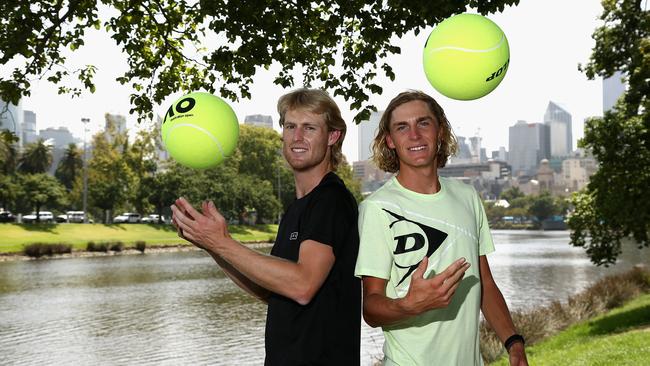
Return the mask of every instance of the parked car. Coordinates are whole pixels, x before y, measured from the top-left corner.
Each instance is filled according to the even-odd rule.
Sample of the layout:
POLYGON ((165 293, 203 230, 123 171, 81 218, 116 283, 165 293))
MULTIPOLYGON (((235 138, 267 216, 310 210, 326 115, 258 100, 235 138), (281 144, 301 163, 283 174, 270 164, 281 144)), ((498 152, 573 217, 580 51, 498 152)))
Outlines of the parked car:
POLYGON ((140 222, 141 218, 141 215, 137 213, 124 213, 120 215, 113 218, 113 223, 136 223, 140 222))
MULTIPOLYGON (((82 211, 68 211, 64 214, 56 216, 56 221, 62 223, 66 222, 71 223, 83 223, 84 221, 84 212, 82 211)), ((87 222, 91 223, 94 221, 90 218, 87 222)))
POLYGON ((15 222, 16 218, 15 217, 10 211, 1 211, 0 214, 0 222, 15 222))
MULTIPOLYGON (((39 220, 41 221, 39 222, 50 223, 54 222, 54 217, 51 211, 40 211, 39 220)), ((32 223, 37 222, 37 214, 36 212, 32 212, 31 214, 23 216, 22 221, 25 223, 32 223)))
MULTIPOLYGON (((156 214, 151 214, 142 218, 140 222, 143 223, 147 223, 158 224, 160 215, 156 214)), ((168 219, 164 216, 162 216, 162 223, 168 223, 168 219)))

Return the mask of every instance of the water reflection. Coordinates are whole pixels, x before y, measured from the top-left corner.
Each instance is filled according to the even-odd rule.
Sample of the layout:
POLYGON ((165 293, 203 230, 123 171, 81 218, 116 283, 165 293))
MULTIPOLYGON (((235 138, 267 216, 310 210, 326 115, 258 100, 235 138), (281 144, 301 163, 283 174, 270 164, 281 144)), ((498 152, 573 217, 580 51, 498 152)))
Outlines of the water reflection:
MULTIPOLYGON (((83 258, 0 263, 0 365, 80 364, 129 365, 258 365, 263 363, 264 352, 263 339, 266 307, 238 289, 219 271, 210 258, 201 252, 175 253, 92 258, 83 258)), ((524 308, 558 299, 563 300, 605 274, 628 269, 640 258, 648 265, 648 252, 637 251, 634 247, 626 248, 619 264, 609 269, 594 267, 585 256, 582 249, 569 247, 567 232, 532 232, 494 231, 497 251, 489 256, 493 274, 511 307, 524 308)), ((370 364, 381 354, 383 338, 379 330, 362 327, 362 358, 364 366, 370 364)))

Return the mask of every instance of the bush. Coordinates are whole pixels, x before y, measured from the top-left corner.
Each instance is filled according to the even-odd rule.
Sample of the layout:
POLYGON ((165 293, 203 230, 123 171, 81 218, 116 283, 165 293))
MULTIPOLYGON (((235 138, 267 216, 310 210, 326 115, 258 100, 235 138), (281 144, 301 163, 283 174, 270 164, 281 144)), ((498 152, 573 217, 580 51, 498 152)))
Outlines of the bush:
POLYGON ((124 244, 120 241, 116 241, 110 244, 110 249, 111 251, 120 252, 124 249, 124 244))
POLYGON ((144 241, 136 241, 135 244, 135 248, 143 254, 146 248, 146 242, 144 241))
POLYGON ((109 248, 109 247, 108 243, 103 242, 97 243, 96 243, 92 241, 88 242, 86 250, 89 252, 108 252, 109 248))
POLYGON ((35 243, 25 246, 23 251, 25 255, 30 257, 37 258, 44 256, 51 256, 57 254, 63 254, 72 252, 72 246, 67 244, 61 243, 48 244, 46 243, 35 243))
MULTIPOLYGON (((525 337, 527 346, 538 342, 547 337, 553 335, 575 323, 596 316, 621 305, 642 293, 650 292, 650 271, 640 267, 636 267, 630 271, 622 274, 604 277, 581 293, 569 297, 566 305, 556 301, 549 305, 522 312, 511 312, 515 328, 525 337)), ((505 352, 501 342, 486 322, 482 321, 480 327, 480 343, 481 353, 485 361, 491 362, 502 356, 505 352)))

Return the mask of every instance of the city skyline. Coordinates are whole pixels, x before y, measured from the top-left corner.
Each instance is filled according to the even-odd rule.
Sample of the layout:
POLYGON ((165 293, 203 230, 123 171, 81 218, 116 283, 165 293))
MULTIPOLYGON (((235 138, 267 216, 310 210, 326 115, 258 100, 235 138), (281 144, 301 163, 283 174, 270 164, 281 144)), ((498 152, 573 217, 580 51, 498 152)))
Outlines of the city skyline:
MULTIPOLYGON (((546 105, 551 101, 564 105, 573 116, 573 147, 583 134, 584 118, 602 115, 602 83, 600 79, 589 81, 577 68, 578 63, 587 63, 594 43, 590 36, 601 22, 597 19, 602 11, 599 1, 567 3, 556 0, 541 3, 529 2, 506 8, 502 13, 487 15, 506 32, 511 47, 511 64, 505 79, 497 89, 486 97, 473 101, 456 101, 440 96, 427 82, 422 70, 421 59, 421 47, 432 28, 424 29, 419 35, 409 34, 394 43, 402 48, 402 54, 388 58, 396 73, 396 81, 378 80, 384 89, 384 95, 371 96, 371 102, 381 110, 395 94, 409 88, 420 89, 436 98, 444 108, 457 136, 473 137, 479 130, 483 145, 488 152, 496 150, 501 146, 508 147, 506 130, 518 120, 525 120, 531 123, 542 123, 546 105), (562 27, 548 27, 549 18, 556 24, 570 24, 569 30, 562 27)), ((126 64, 121 53, 107 36, 94 31, 89 34, 87 45, 68 59, 73 64, 95 63, 98 67, 97 80, 97 93, 70 100, 67 96, 56 95, 56 88, 35 80, 32 96, 23 100, 22 108, 37 113, 38 129, 66 125, 75 136, 83 136, 83 126, 79 120, 84 117, 92 119, 89 125, 91 135, 104 125, 104 113, 127 115, 128 127, 134 127, 136 117, 128 114, 128 89, 116 83, 113 79, 125 71, 126 64), (106 50, 100 60, 97 56, 97 49, 106 50)), ((272 84, 273 72, 278 70, 276 65, 269 71, 259 71, 251 88, 253 99, 230 103, 242 124, 246 115, 257 114, 270 115, 277 119, 275 104, 277 97, 288 91, 272 84)), ((342 98, 335 98, 342 110, 344 117, 350 124, 343 150, 350 162, 358 159, 357 128, 350 123, 354 114, 342 98)), ((168 97, 162 105, 155 108, 155 113, 162 116, 167 105, 182 94, 179 93, 168 97)))

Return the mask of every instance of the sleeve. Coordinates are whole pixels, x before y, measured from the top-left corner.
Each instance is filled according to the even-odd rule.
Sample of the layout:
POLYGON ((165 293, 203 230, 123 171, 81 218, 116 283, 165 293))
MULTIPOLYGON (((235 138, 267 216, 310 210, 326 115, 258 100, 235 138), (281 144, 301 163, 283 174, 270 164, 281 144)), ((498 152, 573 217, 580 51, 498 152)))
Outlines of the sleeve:
POLYGON ((495 251, 495 248, 489 226, 489 224, 483 204, 483 203, 478 194, 479 193, 475 193, 476 204, 477 208, 476 217, 478 227, 477 230, 479 236, 478 240, 479 250, 479 256, 486 255, 495 251))
POLYGON ((343 234, 348 232, 349 227, 355 224, 353 216, 347 204, 347 198, 342 191, 333 187, 328 187, 322 190, 314 197, 313 197, 300 221, 298 242, 302 242, 306 240, 313 240, 323 244, 331 246, 335 254, 338 253, 338 246, 345 245, 345 240, 340 239, 343 234))
POLYGON ((392 240, 389 228, 390 224, 386 216, 377 205, 369 201, 363 201, 359 208, 359 213, 358 226, 360 238, 360 245, 355 270, 355 276, 359 277, 366 276, 370 276, 389 280, 393 263, 393 256, 390 247, 392 240))

